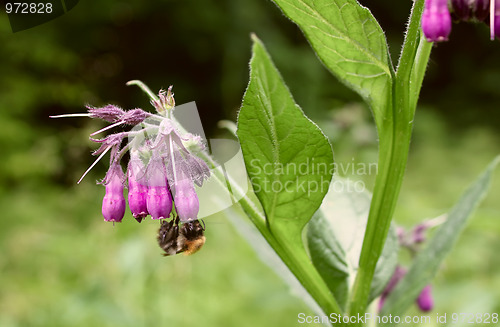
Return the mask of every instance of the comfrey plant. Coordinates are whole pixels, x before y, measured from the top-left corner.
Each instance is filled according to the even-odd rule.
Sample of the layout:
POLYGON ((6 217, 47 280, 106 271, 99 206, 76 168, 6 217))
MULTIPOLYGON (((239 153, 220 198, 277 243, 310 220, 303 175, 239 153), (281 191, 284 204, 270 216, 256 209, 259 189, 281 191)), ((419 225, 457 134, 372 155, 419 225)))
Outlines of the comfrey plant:
MULTIPOLYGON (((240 201, 252 222, 314 301, 318 315, 307 319, 299 316, 299 322, 316 322, 343 326, 380 325, 393 326, 399 323, 407 309, 415 303, 423 311, 432 310, 434 304, 430 285, 443 260, 450 251, 467 221, 487 190, 492 173, 500 159, 496 158, 463 195, 428 239, 423 243, 425 224, 421 224, 412 234, 412 240, 398 240, 397 228, 392 220, 406 166, 417 102, 433 43, 448 39, 453 19, 483 21, 489 17, 492 38, 499 35, 499 1, 462 1, 414 0, 398 64, 394 65, 389 53, 384 32, 369 10, 354 0, 273 0, 283 13, 301 29, 317 56, 328 70, 344 84, 359 94, 371 109, 377 129, 379 144, 378 170, 372 194, 352 187, 353 183, 333 176, 333 152, 329 141, 317 126, 307 118, 297 105, 261 41, 254 35, 253 54, 250 64, 250 79, 238 118, 237 135, 240 142, 247 172, 258 200, 250 206, 240 201), (409 249, 414 257, 406 269, 398 263, 399 246, 409 249), (365 319, 370 312, 373 319, 365 319)), ((493 322, 498 324, 498 315, 488 317, 493 322)))
MULTIPOLYGON (((124 193, 125 185, 128 179, 128 203, 133 217, 139 222, 150 215, 152 219, 157 220, 172 218, 172 223, 162 225, 164 236, 158 239, 162 248, 172 250, 176 253, 187 251, 184 232, 198 225, 199 200, 194 185, 200 186, 211 175, 207 164, 196 155, 206 147, 200 137, 179 130, 177 124, 171 117, 171 112, 176 108, 171 86, 167 91, 160 91, 158 97, 152 96, 151 102, 158 113, 153 114, 140 109, 124 110, 111 104, 101 108, 87 107, 89 113, 52 116, 52 118, 83 116, 105 120, 112 124, 91 134, 90 140, 102 144, 93 154, 99 156, 78 182, 79 184, 85 176, 106 153, 110 151, 110 167, 101 183, 106 189, 102 205, 102 212, 105 221, 121 222, 125 214, 126 204, 124 193), (135 127, 130 131, 113 133, 101 139, 96 139, 92 137, 120 125, 131 125, 135 127), (120 162, 128 151, 130 155, 126 176, 120 162), (178 222, 186 224, 179 229, 178 222)), ((195 236, 199 236, 203 234, 198 231, 195 236)))
MULTIPOLYGON (((149 96, 158 113, 152 114, 139 109, 124 111, 114 106, 90 109, 84 116, 104 119, 112 124, 93 135, 119 125, 137 125, 132 131, 116 133, 96 141, 103 145, 95 153, 100 158, 110 150, 110 168, 102 183, 107 187, 102 209, 106 221, 121 221, 125 208, 123 193, 125 176, 119 163, 126 152, 130 152, 127 174, 129 207, 138 222, 148 215, 162 221, 158 242, 168 255, 184 251, 193 252, 203 244, 203 228, 198 220, 199 200, 196 195, 195 185, 201 186, 210 173, 225 188, 255 226, 260 236, 251 242, 265 241, 298 282, 318 316, 305 318, 299 315, 299 322, 319 322, 329 325, 350 326, 375 325, 394 326, 413 303, 426 312, 434 307, 430 284, 472 213, 487 191, 493 171, 500 159, 496 158, 463 195, 445 217, 420 224, 408 233, 398 229, 392 221, 406 166, 416 106, 433 42, 446 40, 452 26, 447 0, 414 0, 397 67, 392 64, 383 30, 369 10, 354 0, 274 0, 284 14, 300 27, 318 57, 333 75, 360 95, 372 111, 378 133, 379 147, 378 169, 373 192, 357 189, 353 182, 335 177, 332 146, 319 127, 306 117, 295 101, 261 41, 253 35, 253 53, 250 63, 250 81, 244 95, 236 126, 225 123, 238 139, 251 191, 243 191, 247 185, 237 182, 235 176, 218 165, 206 151, 199 137, 183 132, 183 128, 170 115, 175 103, 170 89, 156 97, 141 81, 128 82, 140 86, 149 96), (408 249, 412 255, 411 265, 404 267, 398 263, 399 247, 408 249), (424 233, 431 227, 437 227, 430 238, 424 233), (180 246, 187 239, 190 246, 180 246), (178 220, 186 222, 179 227, 178 220), (125 137, 129 142, 122 146, 125 137)), ((489 5, 491 33, 498 35, 498 2, 472 1, 452 1, 455 17, 484 19, 484 10, 489 5)), ((498 315, 490 315, 489 322, 498 323, 498 315)))

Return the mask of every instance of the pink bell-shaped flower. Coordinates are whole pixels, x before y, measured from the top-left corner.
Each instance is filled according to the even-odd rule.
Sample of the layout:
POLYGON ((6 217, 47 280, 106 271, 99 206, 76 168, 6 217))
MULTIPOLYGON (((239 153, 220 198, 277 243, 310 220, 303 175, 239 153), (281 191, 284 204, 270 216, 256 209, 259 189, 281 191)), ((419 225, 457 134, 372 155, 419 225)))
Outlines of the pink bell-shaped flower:
POLYGON ((500 38, 500 0, 491 0, 491 9, 490 22, 490 26, 491 40, 493 40, 496 36, 496 38, 500 38))
POLYGON ((448 37, 451 31, 451 16, 448 7, 448 0, 426 0, 421 23, 423 32, 426 38, 430 42, 439 42, 448 40, 448 37))
POLYGON ((146 182, 145 180, 145 172, 144 165, 140 158, 134 158, 130 160, 127 173, 128 177, 128 201, 130 209, 134 218, 139 222, 149 214, 147 208, 147 198, 148 190, 147 186, 142 183, 146 182))
POLYGON ((182 222, 188 222, 186 221, 196 220, 198 215, 199 209, 199 200, 194 188, 193 181, 189 179, 185 178, 185 179, 175 181, 175 186, 174 201, 176 210, 179 217, 182 222))
POLYGON ((105 184, 106 190, 102 205, 102 212, 105 221, 121 222, 124 216, 126 205, 125 199, 123 193, 125 176, 119 163, 113 162, 110 167, 103 182, 105 184))
POLYGON ((146 201, 147 206, 147 210, 153 219, 164 219, 169 218, 172 208, 172 197, 169 190, 169 186, 167 180, 165 166, 161 157, 152 157, 147 167, 147 185, 148 189, 146 201))
POLYGON ((423 289, 418 297, 416 301, 418 306, 422 311, 427 312, 432 310, 434 306, 434 303, 432 295, 432 289, 431 285, 426 285, 423 289))

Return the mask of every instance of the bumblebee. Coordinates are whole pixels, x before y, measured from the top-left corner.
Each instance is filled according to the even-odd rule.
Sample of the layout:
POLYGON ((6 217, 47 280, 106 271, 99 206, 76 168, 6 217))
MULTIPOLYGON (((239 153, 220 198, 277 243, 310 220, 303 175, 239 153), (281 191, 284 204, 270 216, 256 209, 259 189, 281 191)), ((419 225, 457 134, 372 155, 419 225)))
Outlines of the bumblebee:
POLYGON ((164 250, 163 256, 168 256, 182 253, 185 255, 190 255, 195 253, 201 249, 205 242, 204 230, 205 229, 200 222, 200 220, 189 221, 179 226, 179 218, 177 217, 168 222, 164 220, 161 223, 157 238, 159 246, 164 250))

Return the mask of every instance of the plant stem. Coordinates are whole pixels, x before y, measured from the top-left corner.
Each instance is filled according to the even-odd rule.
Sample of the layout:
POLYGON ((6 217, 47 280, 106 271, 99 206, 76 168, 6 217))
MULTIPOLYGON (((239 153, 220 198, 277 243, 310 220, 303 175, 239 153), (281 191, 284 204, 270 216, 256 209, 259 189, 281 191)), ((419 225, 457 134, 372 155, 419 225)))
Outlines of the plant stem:
POLYGON ((243 192, 239 186, 228 176, 222 172, 222 168, 217 166, 215 162, 208 153, 202 152, 201 157, 212 165, 214 169, 217 181, 223 185, 230 184, 231 195, 236 202, 240 205, 252 222, 257 228, 261 234, 286 265, 321 308, 325 314, 335 313, 340 314, 341 310, 328 288, 312 264, 309 258, 305 256, 305 252, 300 252, 292 251, 286 242, 280 242, 272 233, 268 228, 264 214, 258 210, 258 206, 247 196, 243 192))
POLYGON ((379 173, 376 178, 372 200, 359 263, 359 267, 349 304, 349 315, 363 314, 366 309, 371 285, 377 262, 382 252, 388 232, 399 194, 407 162, 416 102, 427 63, 429 52, 425 49, 419 52, 420 48, 424 46, 420 41, 420 22, 424 4, 424 0, 415 0, 413 6, 407 31, 396 74, 394 77, 393 86, 392 110, 388 110, 387 124, 379 129, 379 173), (412 87, 413 94, 410 95, 410 80, 417 84, 412 87), (418 58, 416 70, 414 67, 418 53, 423 54, 418 58))
POLYGON ((142 81, 138 80, 131 80, 126 83, 127 86, 135 85, 137 86, 147 94, 150 98, 156 100, 154 101, 159 101, 159 98, 150 90, 148 86, 143 83, 142 81))

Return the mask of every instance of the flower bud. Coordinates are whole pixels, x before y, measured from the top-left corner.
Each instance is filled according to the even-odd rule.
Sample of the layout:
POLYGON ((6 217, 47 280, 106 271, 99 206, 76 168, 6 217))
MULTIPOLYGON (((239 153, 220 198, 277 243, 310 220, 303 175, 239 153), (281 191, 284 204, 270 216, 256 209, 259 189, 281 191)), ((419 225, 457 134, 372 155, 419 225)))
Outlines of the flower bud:
POLYGON ((106 175, 104 182, 106 190, 102 205, 102 212, 105 221, 121 222, 124 216, 126 204, 123 193, 125 176, 121 167, 118 163, 113 163, 110 167, 106 175))
POLYGON ((169 217, 172 210, 172 197, 169 190, 169 186, 167 180, 165 166, 161 157, 152 157, 147 167, 147 186, 148 188, 146 202, 147 206, 147 210, 153 219, 165 219, 169 217))
POLYGON ((490 0, 492 1, 491 5, 493 6, 492 14, 490 18, 491 22, 490 21, 491 35, 492 41, 495 37, 500 38, 500 0, 490 0))
POLYGON ((490 0, 473 0, 472 7, 473 14, 476 19, 480 21, 483 21, 488 17, 489 13, 490 4, 490 0))
POLYGON ((406 275, 407 271, 404 267, 398 265, 395 270, 392 276, 381 295, 379 302, 379 308, 378 306, 379 311, 381 311, 385 302, 386 299, 390 294, 402 278, 406 275))
POLYGON ((182 222, 186 222, 188 221, 197 219, 198 214, 199 210, 199 202, 198 197, 195 191, 193 182, 188 178, 176 181, 175 186, 174 201, 176 210, 179 217, 182 222))
POLYGON ((125 111, 118 107, 110 104, 104 107, 100 108, 96 108, 88 106, 87 105, 88 112, 92 118, 99 118, 109 122, 112 123, 119 121, 121 116, 125 113, 125 111))
POLYGON ((419 224, 416 226, 415 227, 412 232, 412 242, 415 243, 421 243, 425 242, 426 238, 426 232, 429 227, 428 224, 424 223, 419 224))
POLYGON ((451 0, 451 4, 453 12, 453 16, 459 20, 466 21, 468 21, 471 17, 471 1, 469 0, 451 0))
POLYGON ((431 311, 434 307, 434 303, 431 292, 432 292, 432 288, 430 284, 424 287, 417 299, 417 304, 420 309, 421 310, 425 312, 431 311))
POLYGON ((130 159, 129 165, 127 173, 128 177, 128 198, 129 206, 134 218, 139 222, 148 215, 147 204, 147 197, 148 189, 146 185, 142 184, 144 177, 145 172, 144 167, 141 160, 137 158, 138 159, 130 159))
POLYGON ((156 100, 153 100, 151 103, 156 109, 158 113, 162 114, 167 110, 171 109, 175 107, 175 104, 174 95, 172 91, 173 86, 170 86, 167 91, 163 90, 160 90, 158 98, 160 99, 156 100))
POLYGON ((125 124, 132 125, 136 125, 144 121, 147 117, 147 113, 141 109, 137 108, 125 112, 122 116, 121 119, 125 124))
POLYGON ((169 217, 172 210, 172 198, 167 185, 163 186, 150 186, 148 187, 146 203, 147 205, 147 210, 153 219, 165 219, 169 217))
POLYGON ((451 31, 451 17, 448 8, 447 4, 447 0, 425 0, 425 6, 424 11, 422 15, 422 29, 425 36, 428 42, 439 42, 448 40, 448 36, 451 31))

